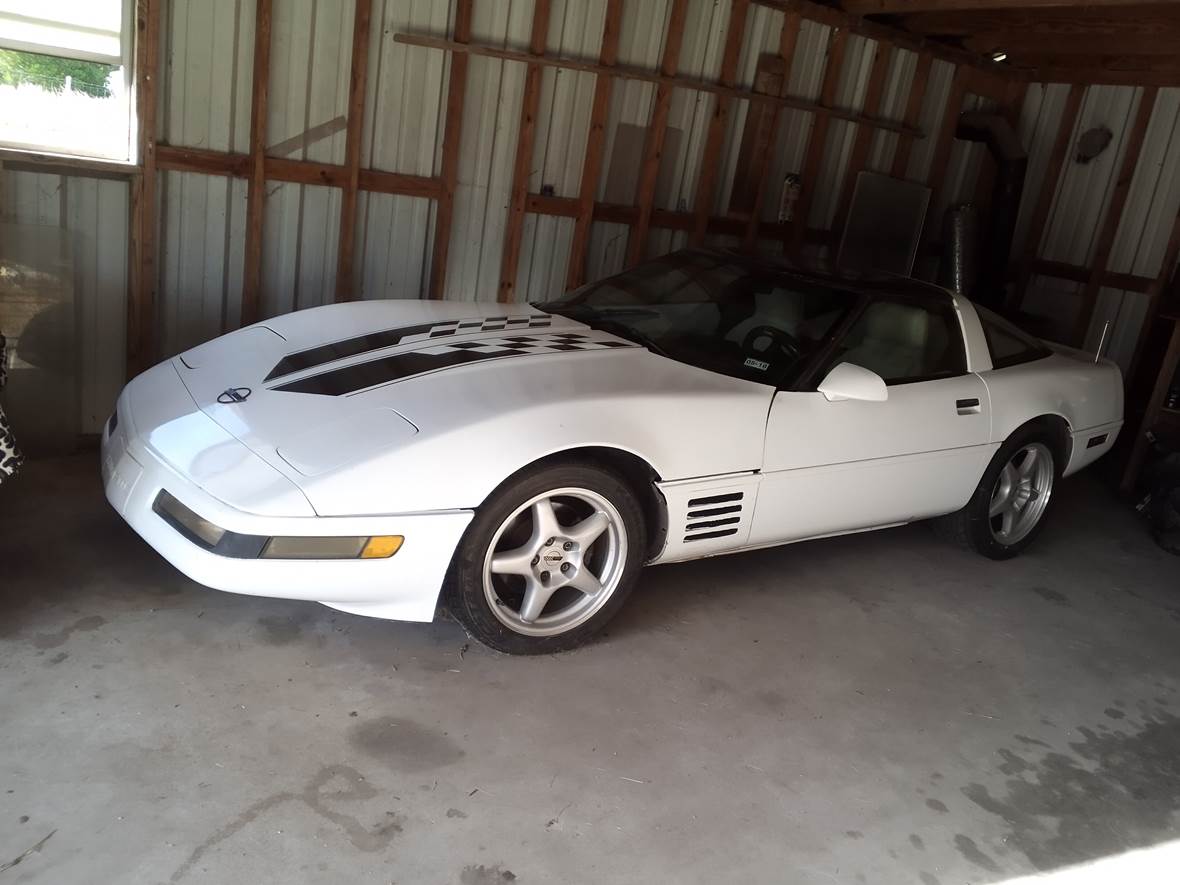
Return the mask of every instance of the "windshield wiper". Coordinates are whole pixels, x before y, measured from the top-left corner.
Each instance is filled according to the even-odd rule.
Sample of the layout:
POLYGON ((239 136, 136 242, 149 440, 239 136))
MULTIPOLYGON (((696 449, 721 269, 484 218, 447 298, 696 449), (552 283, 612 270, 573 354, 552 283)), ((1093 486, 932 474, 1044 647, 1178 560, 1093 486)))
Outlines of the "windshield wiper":
POLYGON ((596 329, 606 331, 643 346, 657 355, 670 358, 667 352, 651 338, 644 333, 626 324, 602 316, 595 316, 591 318, 585 318, 579 320, 596 329))

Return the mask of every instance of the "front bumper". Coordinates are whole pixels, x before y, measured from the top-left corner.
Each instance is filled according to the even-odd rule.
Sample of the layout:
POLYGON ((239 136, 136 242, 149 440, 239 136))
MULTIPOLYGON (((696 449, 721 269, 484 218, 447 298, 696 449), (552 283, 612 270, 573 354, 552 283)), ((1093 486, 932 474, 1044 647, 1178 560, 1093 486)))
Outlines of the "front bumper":
MULTIPOLYGON (((106 496, 113 507, 144 540, 184 574, 205 586, 241 594, 316 601, 347 612, 395 620, 430 621, 434 615, 441 586, 457 544, 473 515, 472 511, 447 511, 381 516, 349 517, 285 516, 249 513, 223 502, 172 465, 153 445, 153 435, 136 426, 135 390, 130 386, 119 399, 116 422, 108 422, 102 440, 102 474, 106 496), (164 489, 193 511, 223 529, 247 535, 285 536, 368 535, 402 535, 406 539, 401 549, 389 559, 347 560, 318 560, 244 559, 219 556, 191 542, 153 510, 153 502, 164 489)), ((273 470, 226 433, 217 445, 222 459, 228 447, 240 447, 240 461, 261 472, 273 470)), ((211 420, 203 432, 214 433, 216 426, 211 420)), ((200 420, 186 414, 185 420, 200 420)))

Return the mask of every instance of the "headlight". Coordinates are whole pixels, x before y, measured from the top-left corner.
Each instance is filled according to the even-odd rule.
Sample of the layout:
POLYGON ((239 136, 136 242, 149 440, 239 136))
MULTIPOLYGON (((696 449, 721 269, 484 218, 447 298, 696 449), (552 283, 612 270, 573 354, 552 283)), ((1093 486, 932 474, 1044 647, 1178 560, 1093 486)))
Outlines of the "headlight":
POLYGON ((404 541, 404 536, 289 536, 271 537, 240 534, 222 529, 194 512, 166 491, 161 490, 153 503, 153 510, 175 529, 195 544, 218 555, 242 559, 262 558, 295 560, 378 559, 390 558, 399 551, 404 541))

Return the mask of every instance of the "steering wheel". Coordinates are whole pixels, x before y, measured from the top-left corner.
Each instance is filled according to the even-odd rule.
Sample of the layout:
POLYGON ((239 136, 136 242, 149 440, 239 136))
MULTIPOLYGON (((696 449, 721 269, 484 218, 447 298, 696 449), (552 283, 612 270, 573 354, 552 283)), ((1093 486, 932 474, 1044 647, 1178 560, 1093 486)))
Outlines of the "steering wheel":
POLYGON ((780 354, 791 359, 798 357, 800 350, 798 341, 787 332, 777 327, 768 325, 760 325, 751 329, 746 335, 742 343, 742 348, 746 353, 760 357, 766 357, 774 349, 780 354), (760 347, 754 346, 764 339, 768 339, 770 343, 760 347))

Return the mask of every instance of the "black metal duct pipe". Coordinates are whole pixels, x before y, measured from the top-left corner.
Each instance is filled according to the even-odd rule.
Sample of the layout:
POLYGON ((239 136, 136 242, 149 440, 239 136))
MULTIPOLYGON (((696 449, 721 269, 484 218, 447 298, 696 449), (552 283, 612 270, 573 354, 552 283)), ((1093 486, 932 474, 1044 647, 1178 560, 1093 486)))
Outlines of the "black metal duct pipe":
POLYGON ((990 307, 1001 308, 1004 301, 1008 267, 1027 167, 1027 156, 1013 127, 1002 115, 990 112, 966 112, 960 116, 956 131, 957 138, 985 144, 996 163, 997 168, 988 217, 984 225, 981 252, 978 263, 980 270, 978 283, 974 291, 974 299, 990 307))

